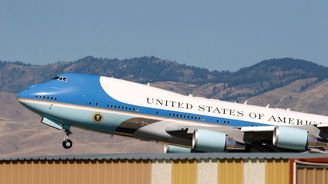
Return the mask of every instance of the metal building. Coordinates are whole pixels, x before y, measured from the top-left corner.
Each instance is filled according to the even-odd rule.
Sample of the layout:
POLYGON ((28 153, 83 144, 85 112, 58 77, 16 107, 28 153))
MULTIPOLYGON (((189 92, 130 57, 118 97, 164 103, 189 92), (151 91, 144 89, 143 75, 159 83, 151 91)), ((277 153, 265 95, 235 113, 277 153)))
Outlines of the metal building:
POLYGON ((86 155, 33 157, 27 158, 9 158, 0 160, 0 184, 59 184, 63 183, 76 184, 107 184, 111 183, 145 184, 151 183, 158 184, 177 183, 186 184, 207 184, 216 183, 223 184, 227 183, 232 184, 264 184, 288 184, 299 183, 324 184, 328 183, 328 155, 316 154, 272 153, 194 153, 190 154, 123 154, 101 155, 86 155))

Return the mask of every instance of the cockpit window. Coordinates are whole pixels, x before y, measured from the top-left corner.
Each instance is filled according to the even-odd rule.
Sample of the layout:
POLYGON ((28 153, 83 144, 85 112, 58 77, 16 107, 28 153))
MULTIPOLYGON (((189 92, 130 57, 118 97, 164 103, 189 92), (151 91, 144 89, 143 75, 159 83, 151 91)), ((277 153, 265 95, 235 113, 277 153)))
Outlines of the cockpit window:
POLYGON ((64 81, 62 82, 67 82, 67 77, 59 76, 57 76, 53 78, 53 80, 64 81))
POLYGON ((61 77, 57 76, 53 78, 51 79, 53 80, 57 80, 61 77))

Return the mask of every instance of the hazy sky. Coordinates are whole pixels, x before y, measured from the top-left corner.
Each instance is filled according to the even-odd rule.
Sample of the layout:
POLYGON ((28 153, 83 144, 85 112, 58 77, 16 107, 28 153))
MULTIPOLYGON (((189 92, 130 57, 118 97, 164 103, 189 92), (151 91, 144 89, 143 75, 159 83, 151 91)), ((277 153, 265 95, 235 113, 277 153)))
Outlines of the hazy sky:
POLYGON ((154 56, 179 62, 214 69, 224 70, 228 69, 235 70, 241 67, 250 65, 267 58, 292 57, 310 60, 328 67, 328 0, 276 0, 272 1, 258 0, 201 1, 183 0, 120 0, 114 1, 106 0, 102 1, 96 0, 89 1, 77 0, 30 0, 26 1, 10 0, 0 0, 0 60, 21 61, 37 64, 42 64, 60 61, 71 61, 89 55, 97 57, 118 58, 127 58, 143 56, 154 56))

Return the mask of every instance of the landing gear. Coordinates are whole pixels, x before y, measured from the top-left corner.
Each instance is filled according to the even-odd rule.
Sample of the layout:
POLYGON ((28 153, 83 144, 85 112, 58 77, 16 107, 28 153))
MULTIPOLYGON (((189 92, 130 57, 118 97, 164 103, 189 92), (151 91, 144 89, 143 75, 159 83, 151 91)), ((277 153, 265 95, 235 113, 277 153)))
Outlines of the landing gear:
POLYGON ((65 149, 69 149, 73 146, 73 142, 69 139, 69 135, 73 133, 68 129, 65 129, 65 133, 66 135, 63 142, 62 141, 62 145, 65 149))
POLYGON ((66 139, 62 142, 62 146, 66 149, 68 149, 72 147, 73 143, 70 139, 66 139))

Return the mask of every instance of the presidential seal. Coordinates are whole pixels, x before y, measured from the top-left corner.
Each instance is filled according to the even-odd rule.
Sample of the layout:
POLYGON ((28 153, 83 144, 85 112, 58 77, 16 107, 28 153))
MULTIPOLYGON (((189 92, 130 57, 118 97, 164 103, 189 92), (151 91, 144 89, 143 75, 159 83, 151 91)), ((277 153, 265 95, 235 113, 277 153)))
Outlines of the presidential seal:
POLYGON ((102 121, 103 117, 104 116, 100 113, 96 113, 93 115, 93 119, 95 122, 99 122, 98 123, 102 121))

